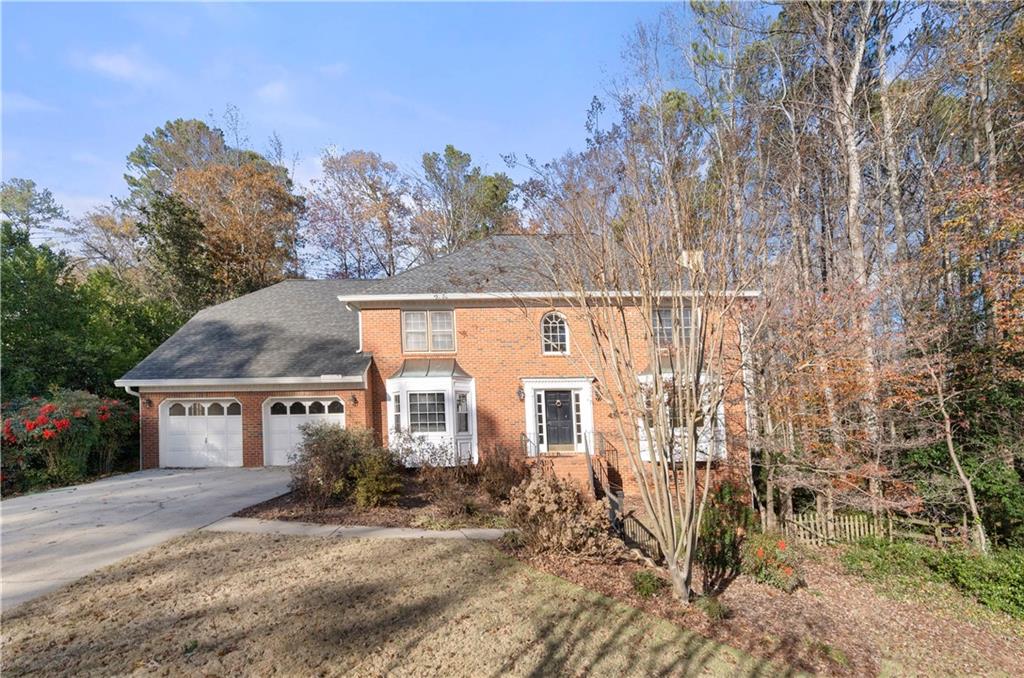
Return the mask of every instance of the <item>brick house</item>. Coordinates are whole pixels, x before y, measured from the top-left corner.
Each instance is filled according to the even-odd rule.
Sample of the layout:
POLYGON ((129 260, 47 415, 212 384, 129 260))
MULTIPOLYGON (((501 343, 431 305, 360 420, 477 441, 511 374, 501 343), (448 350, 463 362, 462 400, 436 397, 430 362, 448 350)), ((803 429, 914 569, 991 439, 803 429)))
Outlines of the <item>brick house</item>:
MULTIPOLYGON (((359 281, 327 280, 289 280, 202 311, 116 383, 140 399, 141 463, 144 468, 285 465, 300 439, 299 425, 312 420, 372 429, 383 445, 398 429, 452 448, 462 459, 475 461, 497 451, 550 461, 559 474, 588 482, 591 467, 628 491, 632 476, 616 449, 617 431, 607 402, 600 397, 587 359, 591 344, 586 325, 565 296, 539 273, 538 256, 557 256, 557 241, 541 236, 494 236, 388 279, 359 281)), ((746 444, 746 410, 742 383, 732 382, 716 426, 701 438, 705 456, 745 477, 749 466, 746 444)), ((639 312, 631 322, 665 324, 665 317, 643 318, 639 312)), ((739 331, 737 325, 734 358, 739 365, 739 331)))

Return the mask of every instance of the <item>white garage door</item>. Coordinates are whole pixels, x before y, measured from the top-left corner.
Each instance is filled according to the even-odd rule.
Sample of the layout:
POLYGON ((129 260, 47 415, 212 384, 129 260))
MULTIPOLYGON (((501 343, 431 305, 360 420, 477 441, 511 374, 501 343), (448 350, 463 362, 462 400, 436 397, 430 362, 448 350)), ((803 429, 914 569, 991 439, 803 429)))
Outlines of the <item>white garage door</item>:
POLYGON ((345 427, 344 406, 340 399, 281 399, 267 402, 264 420, 267 427, 265 464, 273 466, 290 464, 302 440, 301 425, 312 422, 329 422, 345 427))
POLYGON ((233 401, 172 401, 162 406, 161 425, 162 436, 160 454, 160 465, 164 467, 197 467, 242 466, 242 429, 241 404, 233 401))

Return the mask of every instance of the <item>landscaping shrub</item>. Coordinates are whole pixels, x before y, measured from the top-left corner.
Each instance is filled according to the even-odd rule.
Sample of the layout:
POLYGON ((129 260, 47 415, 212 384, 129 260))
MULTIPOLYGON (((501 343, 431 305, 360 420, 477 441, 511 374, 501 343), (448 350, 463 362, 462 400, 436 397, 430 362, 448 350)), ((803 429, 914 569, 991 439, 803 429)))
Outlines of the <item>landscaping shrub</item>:
POLYGON ((743 573, 753 577, 756 581, 770 585, 789 593, 805 583, 801 570, 799 554, 786 540, 784 536, 776 533, 756 533, 748 536, 742 545, 742 567, 743 573))
POLYGON ((356 503, 360 508, 374 507, 394 502, 401 494, 403 483, 398 467, 390 451, 381 449, 373 449, 359 458, 351 469, 355 488, 354 493, 356 503))
POLYGON ((291 470, 292 476, 291 487, 301 498, 321 508, 333 501, 343 501, 354 489, 353 469, 359 460, 376 449, 372 432, 365 429, 345 429, 335 424, 323 423, 307 423, 300 428, 303 438, 291 470))
POLYGON ((988 554, 982 554, 962 548, 937 549, 911 542, 890 542, 872 537, 847 548, 840 558, 846 570, 872 580, 883 581, 889 579, 922 580, 946 583, 991 609, 1007 613, 1019 619, 1024 619, 1024 549, 1000 549, 988 554))
POLYGON ((662 590, 669 586, 669 581, 647 570, 642 570, 634 573, 632 577, 632 583, 634 591, 642 598, 650 598, 657 594, 662 590))
POLYGON ((611 535, 607 509, 604 503, 585 498, 574 485, 548 473, 535 473, 511 491, 508 512, 510 524, 521 532, 524 546, 533 553, 561 553, 600 558, 617 557, 623 549, 622 543, 611 535))
POLYGON ((400 463, 408 468, 422 468, 433 469, 442 468, 463 469, 466 473, 470 473, 472 459, 460 458, 456 450, 448 443, 434 443, 422 437, 406 431, 400 431, 392 434, 389 438, 389 448, 400 463))
POLYGON ((742 570, 742 556, 741 549, 747 533, 753 528, 753 512, 748 502, 748 490, 741 485, 727 481, 719 484, 709 499, 703 514, 696 554, 696 559, 701 569, 704 595, 714 595, 724 590, 742 570))
POLYGON ((479 484, 486 494, 495 502, 503 502, 508 500, 512 489, 522 483, 529 475, 530 471, 524 459, 511 450, 496 445, 488 454, 482 456, 476 470, 479 484))
POLYGON ((702 609, 709 619, 713 621, 720 621, 730 617, 732 612, 729 607, 725 604, 716 596, 702 596, 696 600, 697 606, 702 609))
POLYGON ((49 398, 36 397, 27 400, 3 403, 3 443, 0 461, 3 493, 19 492, 45 486, 74 484, 94 475, 109 473, 120 465, 137 460, 138 418, 135 406, 116 399, 106 399, 81 391, 56 390, 49 398))
POLYGON ((469 515, 476 512, 478 507, 474 498, 477 490, 478 470, 469 459, 460 459, 450 444, 430 442, 422 437, 401 431, 389 440, 389 448, 400 462, 407 467, 417 468, 417 477, 442 516, 451 518, 469 515))

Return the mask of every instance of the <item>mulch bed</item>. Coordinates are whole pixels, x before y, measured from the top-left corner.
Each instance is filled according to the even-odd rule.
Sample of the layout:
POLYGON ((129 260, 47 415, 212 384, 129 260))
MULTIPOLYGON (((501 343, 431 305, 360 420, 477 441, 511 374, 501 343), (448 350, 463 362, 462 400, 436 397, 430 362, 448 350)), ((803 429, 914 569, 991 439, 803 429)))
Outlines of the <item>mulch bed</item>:
POLYGON ((529 556, 504 545, 500 547, 536 568, 608 596, 716 640, 764 658, 790 665, 797 670, 834 675, 937 675, 994 674, 1017 675, 1024 664, 1024 625, 988 611, 941 586, 914 599, 880 595, 870 584, 857 577, 843 573, 833 551, 816 552, 803 566, 808 585, 790 595, 741 575, 718 598, 730 612, 726 619, 714 621, 695 605, 681 607, 668 588, 650 598, 641 598, 632 587, 632 574, 646 567, 638 562, 603 563, 549 555, 529 556))
POLYGON ((495 506, 484 493, 466 487, 463 498, 474 506, 474 511, 457 513, 435 501, 413 471, 403 472, 403 486, 401 495, 394 505, 363 509, 350 502, 319 507, 309 504, 293 492, 246 508, 234 514, 238 517, 255 518, 269 520, 285 520, 336 525, 353 525, 383 527, 415 527, 427 529, 456 529, 464 527, 488 527, 503 526, 503 517, 500 507, 495 506))

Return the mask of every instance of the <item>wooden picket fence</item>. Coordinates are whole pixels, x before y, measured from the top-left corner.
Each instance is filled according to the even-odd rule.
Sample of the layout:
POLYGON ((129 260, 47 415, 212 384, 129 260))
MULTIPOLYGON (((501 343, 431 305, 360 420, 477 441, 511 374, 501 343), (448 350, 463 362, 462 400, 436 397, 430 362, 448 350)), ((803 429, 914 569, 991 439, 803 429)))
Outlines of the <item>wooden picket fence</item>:
POLYGON ((868 536, 887 537, 886 526, 879 521, 875 521, 872 516, 865 514, 850 514, 834 515, 831 520, 816 512, 806 512, 791 516, 786 520, 784 530, 787 535, 804 543, 817 546, 821 546, 836 542, 849 543, 856 542, 868 536))
POLYGON ((912 518, 892 516, 882 517, 876 521, 870 514, 837 514, 830 519, 813 511, 794 515, 785 520, 783 530, 790 537, 811 545, 820 546, 836 543, 853 543, 870 536, 893 540, 908 539, 940 547, 948 544, 966 542, 965 527, 912 518))

